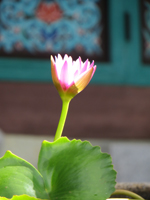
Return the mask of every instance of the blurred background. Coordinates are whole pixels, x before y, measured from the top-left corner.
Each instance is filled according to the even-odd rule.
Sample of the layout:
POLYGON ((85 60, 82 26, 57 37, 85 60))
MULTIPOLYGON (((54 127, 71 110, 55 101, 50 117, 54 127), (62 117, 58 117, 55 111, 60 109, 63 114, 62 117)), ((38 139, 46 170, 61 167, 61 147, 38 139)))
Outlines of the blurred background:
POLYGON ((90 61, 95 60, 97 67, 96 72, 88 87, 73 99, 71 103, 63 135, 71 139, 73 138, 85 140, 90 140, 93 145, 100 145, 103 152, 109 152, 112 156, 114 167, 118 171, 117 182, 150 182, 150 0, 68 0, 6 0, 0 0, 0 110, 0 156, 2 156, 8 149, 19 156, 36 165, 41 144, 44 139, 52 141, 57 127, 61 110, 61 99, 52 83, 49 56, 60 53, 62 56, 66 53, 76 59, 80 56, 84 61, 88 58, 90 61))

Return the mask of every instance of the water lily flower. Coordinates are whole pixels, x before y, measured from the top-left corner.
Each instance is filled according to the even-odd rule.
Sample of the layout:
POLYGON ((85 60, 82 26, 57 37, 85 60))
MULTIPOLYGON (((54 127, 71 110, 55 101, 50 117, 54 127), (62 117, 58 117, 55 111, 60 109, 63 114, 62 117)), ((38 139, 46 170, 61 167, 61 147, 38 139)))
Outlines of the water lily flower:
POLYGON ((55 55, 55 60, 51 55, 51 70, 52 78, 53 82, 59 93, 62 100, 70 100, 77 94, 83 90, 88 84, 93 76, 96 69, 96 66, 94 66, 94 60, 90 65, 90 63, 88 60, 88 59, 83 63, 80 57, 75 61, 72 60, 72 57, 65 54, 64 58, 63 59, 59 53, 57 58, 55 55))
POLYGON ((63 59, 59 53, 57 58, 55 55, 55 60, 51 55, 51 69, 52 79, 55 86, 58 91, 60 96, 62 100, 62 110, 60 118, 56 132, 54 139, 54 141, 60 138, 62 134, 68 111, 70 101, 73 97, 84 89, 90 81, 93 76, 96 69, 96 66, 94 66, 94 61, 90 64, 91 63, 87 60, 83 63, 80 57, 75 61, 72 60, 72 57, 65 54, 64 58, 63 59))

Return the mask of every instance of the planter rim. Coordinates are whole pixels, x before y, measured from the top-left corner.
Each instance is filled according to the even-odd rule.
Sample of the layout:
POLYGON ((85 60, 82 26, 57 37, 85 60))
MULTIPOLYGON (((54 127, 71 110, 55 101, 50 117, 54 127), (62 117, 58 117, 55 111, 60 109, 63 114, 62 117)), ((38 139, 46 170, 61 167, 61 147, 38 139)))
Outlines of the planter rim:
POLYGON ((117 183, 115 188, 118 189, 122 189, 131 191, 141 196, 145 199, 150 200, 150 182, 139 182, 141 183, 135 182, 119 182, 117 183))

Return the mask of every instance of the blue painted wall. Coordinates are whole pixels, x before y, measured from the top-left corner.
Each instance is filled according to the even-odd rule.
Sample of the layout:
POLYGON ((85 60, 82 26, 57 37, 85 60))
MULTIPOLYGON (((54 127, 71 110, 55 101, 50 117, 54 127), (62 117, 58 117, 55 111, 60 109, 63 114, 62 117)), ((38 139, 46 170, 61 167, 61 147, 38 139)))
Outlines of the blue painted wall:
MULTIPOLYGON (((140 1, 136 0, 109 0, 108 11, 109 9, 109 26, 110 58, 110 62, 106 63, 97 63, 97 70, 92 80, 92 83, 101 84, 127 85, 131 85, 150 86, 150 65, 142 63, 141 48, 141 25, 140 4, 139 6, 140 1), (128 13, 130 20, 130 39, 125 39, 124 13, 128 13)), ((49 60, 32 59, 10 58, 4 58, 0 57, 0 80, 13 81, 31 81, 44 82, 51 81, 50 66, 49 60)))

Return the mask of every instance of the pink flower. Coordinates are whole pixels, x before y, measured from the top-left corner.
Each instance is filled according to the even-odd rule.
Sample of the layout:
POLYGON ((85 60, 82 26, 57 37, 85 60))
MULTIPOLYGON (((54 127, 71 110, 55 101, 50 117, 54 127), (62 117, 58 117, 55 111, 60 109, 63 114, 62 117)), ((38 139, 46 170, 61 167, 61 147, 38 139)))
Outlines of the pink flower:
POLYGON ((69 56, 66 54, 63 59, 59 53, 57 58, 55 55, 55 61, 51 55, 51 69, 52 79, 55 86, 59 93, 62 100, 70 100, 77 94, 83 90, 88 84, 93 76, 96 69, 96 66, 94 66, 94 60, 90 65, 90 63, 88 60, 88 59, 83 63, 80 57, 75 61, 73 61, 71 56, 67 57, 69 56))

